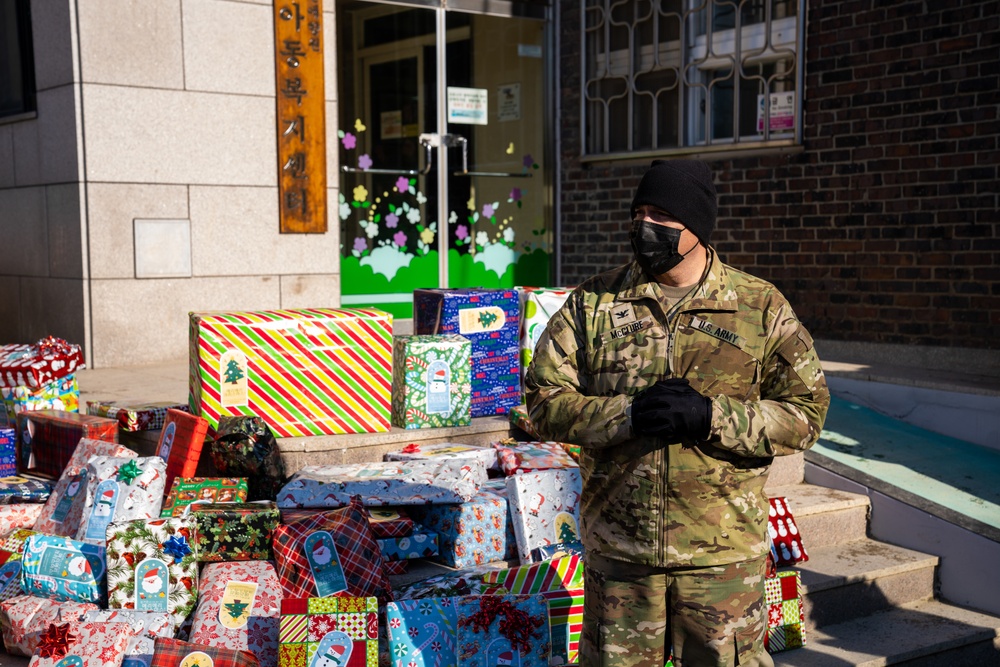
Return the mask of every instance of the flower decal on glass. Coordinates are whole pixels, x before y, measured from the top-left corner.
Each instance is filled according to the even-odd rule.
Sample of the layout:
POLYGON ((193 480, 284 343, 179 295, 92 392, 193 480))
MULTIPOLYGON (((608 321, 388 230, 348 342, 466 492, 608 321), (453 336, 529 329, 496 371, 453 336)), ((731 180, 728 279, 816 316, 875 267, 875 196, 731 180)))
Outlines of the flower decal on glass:
POLYGON ((401 247, 405 247, 406 243, 406 235, 403 231, 398 231, 393 237, 393 242, 396 246, 401 247))
POLYGON ((405 176, 401 176, 397 179, 395 187, 397 191, 401 193, 409 191, 409 180, 405 176))
POLYGON ((385 221, 387 228, 396 228, 398 224, 399 220, 399 216, 394 212, 393 212, 386 216, 385 221))
POLYGON ((373 166, 373 162, 368 154, 362 154, 358 159, 358 167, 362 170, 366 171, 373 166))
POLYGON ((363 202, 367 203, 368 191, 364 185, 357 185, 353 190, 353 196, 355 202, 363 202))
POLYGON ((341 140, 342 144, 346 150, 353 150, 356 146, 356 136, 349 132, 345 133, 341 140))

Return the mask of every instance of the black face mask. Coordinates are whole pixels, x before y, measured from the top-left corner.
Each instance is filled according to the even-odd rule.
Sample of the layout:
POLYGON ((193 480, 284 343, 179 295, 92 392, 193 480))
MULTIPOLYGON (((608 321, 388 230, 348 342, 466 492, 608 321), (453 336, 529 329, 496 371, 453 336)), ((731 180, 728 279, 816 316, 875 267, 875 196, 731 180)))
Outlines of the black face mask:
POLYGON ((665 273, 679 264, 691 250, 684 254, 679 253, 679 244, 683 230, 675 229, 643 220, 634 225, 630 233, 630 239, 635 257, 640 266, 649 274, 655 277, 665 273))

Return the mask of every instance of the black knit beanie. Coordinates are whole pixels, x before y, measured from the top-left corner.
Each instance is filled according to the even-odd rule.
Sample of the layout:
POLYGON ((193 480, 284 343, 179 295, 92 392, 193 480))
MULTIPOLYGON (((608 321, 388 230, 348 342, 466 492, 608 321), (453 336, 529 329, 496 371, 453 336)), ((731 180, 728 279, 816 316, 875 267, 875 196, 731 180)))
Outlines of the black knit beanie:
POLYGON ((715 227, 717 212, 717 197, 711 171, 705 163, 697 160, 679 159, 675 160, 655 160, 640 181, 629 211, 634 219, 637 206, 645 204, 653 205, 669 213, 680 221, 705 245, 709 246, 711 234, 715 227))

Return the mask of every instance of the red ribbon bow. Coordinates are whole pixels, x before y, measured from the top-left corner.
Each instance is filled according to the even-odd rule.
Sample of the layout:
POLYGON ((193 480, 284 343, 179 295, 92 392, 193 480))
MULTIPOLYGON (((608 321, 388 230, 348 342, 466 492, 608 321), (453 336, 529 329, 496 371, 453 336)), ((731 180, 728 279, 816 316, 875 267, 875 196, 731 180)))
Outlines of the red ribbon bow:
POLYGON ((499 596, 484 595, 480 597, 480 611, 473 614, 468 618, 458 621, 461 626, 472 625, 474 632, 487 631, 497 616, 503 616, 499 623, 499 634, 509 640, 513 649, 524 655, 531 650, 532 644, 529 640, 534 638, 538 634, 537 629, 543 623, 542 619, 533 618, 526 612, 517 608, 510 602, 499 596))
POLYGON ((402 453, 420 453, 420 447, 417 443, 412 443, 407 445, 402 449, 402 453))
POLYGON ((64 657, 68 651, 68 646, 77 640, 78 636, 74 633, 70 631, 70 623, 59 625, 50 622, 48 629, 41 635, 37 650, 40 657, 58 660, 64 657))
POLYGON ((67 356, 73 353, 74 346, 64 339, 51 336, 49 336, 38 341, 36 345, 40 353, 43 357, 56 356, 67 356))

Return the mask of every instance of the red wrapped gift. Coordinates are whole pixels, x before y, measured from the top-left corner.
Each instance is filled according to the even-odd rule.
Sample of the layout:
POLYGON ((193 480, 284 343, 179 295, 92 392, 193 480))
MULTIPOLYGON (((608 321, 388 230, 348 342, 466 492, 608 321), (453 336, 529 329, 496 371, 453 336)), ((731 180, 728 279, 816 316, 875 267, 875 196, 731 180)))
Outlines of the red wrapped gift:
POLYGON ((18 451, 18 472, 56 479, 60 477, 70 460, 81 438, 95 439, 116 444, 118 440, 118 421, 107 418, 55 410, 43 410, 19 413, 17 430, 21 439, 18 451))
POLYGON ((155 649, 150 667, 259 667, 259 663, 256 657, 250 651, 235 650, 192 643, 170 638, 157 638, 155 642, 155 649))
POLYGON ((50 336, 33 344, 13 344, 0 346, 0 387, 11 387, 24 386, 36 388, 73 373, 84 366, 84 361, 81 348, 64 340, 50 336))
POLYGON ((768 529, 771 545, 771 555, 777 567, 788 566, 807 561, 809 558, 786 497, 771 497, 768 521, 768 529))
POLYGON ((276 527, 273 536, 273 551, 285 598, 300 598, 338 596, 364 597, 375 596, 382 602, 393 600, 392 591, 384 568, 382 556, 367 519, 367 515, 359 497, 354 497, 347 507, 322 513, 305 519, 276 527))
POLYGON ((179 410, 169 409, 167 413, 157 446, 157 455, 167 462, 166 479, 166 488, 170 489, 175 477, 191 477, 195 475, 209 424, 204 418, 179 410))

